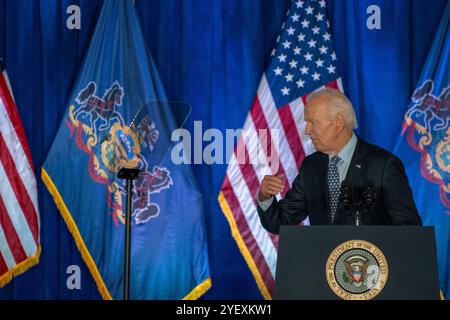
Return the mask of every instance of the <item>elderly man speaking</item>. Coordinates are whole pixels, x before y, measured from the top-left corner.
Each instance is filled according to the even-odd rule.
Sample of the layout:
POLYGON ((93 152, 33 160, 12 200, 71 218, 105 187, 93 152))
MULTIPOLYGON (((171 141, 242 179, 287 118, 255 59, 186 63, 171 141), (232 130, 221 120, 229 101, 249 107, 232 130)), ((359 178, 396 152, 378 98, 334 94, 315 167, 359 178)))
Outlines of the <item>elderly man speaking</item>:
POLYGON ((310 137, 315 147, 316 152, 304 158, 298 174, 293 183, 292 187, 280 202, 274 197, 284 189, 282 177, 268 175, 263 178, 258 198, 258 211, 262 225, 271 233, 278 234, 280 225, 297 225, 308 216, 311 225, 334 224, 338 225, 355 224, 355 217, 345 209, 340 200, 342 185, 353 191, 348 194, 349 199, 360 204, 367 186, 371 186, 373 194, 371 206, 361 207, 360 224, 369 225, 422 225, 421 219, 417 211, 405 171, 400 159, 384 149, 367 143, 355 135, 353 131, 357 126, 355 115, 352 104, 345 95, 336 90, 325 88, 309 95, 305 109, 306 132, 310 137))

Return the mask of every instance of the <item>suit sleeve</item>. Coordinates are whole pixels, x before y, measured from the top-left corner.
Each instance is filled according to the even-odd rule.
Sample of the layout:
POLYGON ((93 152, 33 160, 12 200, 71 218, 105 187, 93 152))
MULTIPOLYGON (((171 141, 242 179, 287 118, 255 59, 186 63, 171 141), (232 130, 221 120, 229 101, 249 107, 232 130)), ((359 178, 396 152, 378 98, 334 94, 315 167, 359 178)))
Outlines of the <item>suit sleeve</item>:
POLYGON ((400 159, 392 155, 388 160, 385 169, 383 181, 383 199, 387 210, 393 225, 422 225, 422 222, 415 205, 412 193, 404 167, 400 159))
POLYGON ((306 218, 307 214, 306 201, 304 189, 303 172, 303 164, 300 170, 300 172, 295 179, 290 190, 287 192, 285 197, 280 202, 274 197, 271 205, 265 211, 258 205, 258 212, 261 223, 266 230, 274 234, 279 234, 279 229, 281 225, 297 225, 306 218))

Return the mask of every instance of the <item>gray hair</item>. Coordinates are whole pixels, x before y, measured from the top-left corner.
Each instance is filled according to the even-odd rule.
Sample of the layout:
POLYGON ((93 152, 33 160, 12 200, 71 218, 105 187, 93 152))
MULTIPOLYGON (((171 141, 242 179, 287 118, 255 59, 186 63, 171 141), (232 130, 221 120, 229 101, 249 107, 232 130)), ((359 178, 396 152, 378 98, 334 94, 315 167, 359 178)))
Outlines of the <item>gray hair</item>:
POLYGON ((343 115, 348 126, 352 129, 357 129, 358 125, 352 103, 350 101, 344 94, 337 90, 329 88, 323 88, 312 93, 308 95, 307 100, 307 105, 312 101, 321 97, 327 96, 331 103, 329 104, 330 110, 334 116, 339 113, 343 115))

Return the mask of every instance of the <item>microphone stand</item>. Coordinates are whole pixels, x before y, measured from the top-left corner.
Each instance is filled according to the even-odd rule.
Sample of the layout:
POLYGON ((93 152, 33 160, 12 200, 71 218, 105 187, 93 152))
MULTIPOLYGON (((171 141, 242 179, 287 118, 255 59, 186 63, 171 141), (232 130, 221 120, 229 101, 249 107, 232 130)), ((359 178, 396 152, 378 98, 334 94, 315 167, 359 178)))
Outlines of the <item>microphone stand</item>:
POLYGON ((374 185, 372 181, 366 183, 367 186, 357 202, 353 196, 354 191, 349 182, 344 180, 341 185, 341 191, 339 200, 342 205, 347 213, 351 215, 354 221, 355 226, 362 226, 362 221, 361 212, 364 210, 369 210, 371 206, 375 200, 376 196, 376 190, 374 185))
POLYGON ((133 185, 132 181, 138 178, 139 173, 139 169, 121 168, 118 173, 118 179, 126 179, 126 217, 125 240, 124 269, 124 295, 123 293, 124 300, 129 300, 130 286, 131 255, 131 224, 132 202, 132 191, 133 185))
POLYGON ((355 219, 354 218, 355 223, 355 226, 360 226, 361 224, 361 217, 360 210, 362 203, 361 201, 356 204, 355 219))
POLYGON ((349 205, 345 207, 344 205, 344 207, 348 213, 352 218, 355 226, 360 226, 361 224, 361 208, 363 208, 363 201, 351 201, 349 205))
POLYGON ((376 193, 375 190, 370 187, 368 187, 364 192, 361 200, 354 203, 355 205, 355 211, 354 216, 355 226, 359 226, 362 225, 361 213, 364 209, 368 211, 372 205, 376 197, 376 193))

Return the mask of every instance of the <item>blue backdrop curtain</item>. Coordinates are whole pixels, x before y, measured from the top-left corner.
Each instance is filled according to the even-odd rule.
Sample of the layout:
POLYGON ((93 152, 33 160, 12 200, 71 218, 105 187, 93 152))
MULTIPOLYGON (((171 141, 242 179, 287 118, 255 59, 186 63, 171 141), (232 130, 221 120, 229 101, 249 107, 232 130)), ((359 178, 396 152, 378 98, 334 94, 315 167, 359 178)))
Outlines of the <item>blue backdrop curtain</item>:
MULTIPOLYGON (((201 119, 203 129, 216 128, 220 130, 240 128, 246 117, 263 71, 290 4, 290 0, 135 0, 147 45, 154 59, 169 98, 190 103, 193 109, 186 127, 193 131, 193 122, 201 119)), ((392 150, 399 134, 401 123, 438 25, 447 0, 369 0, 328 0, 328 11, 345 91, 354 103, 360 126, 358 133, 368 141, 392 150), (381 10, 381 30, 370 30, 366 28, 367 8, 371 5, 378 5, 381 10)), ((18 107, 28 138, 35 167, 40 168, 47 154, 63 114, 67 99, 90 40, 103 0, 0 0, 0 56, 4 57, 18 107), (81 8, 81 30, 66 29, 67 7, 74 4, 81 8)), ((100 297, 88 270, 84 264, 65 225, 50 196, 39 179, 39 198, 42 230, 41 234, 42 254, 39 264, 14 280, 0 291, 0 299, 95 299, 100 297), (82 274, 80 290, 67 290, 67 267, 71 265, 79 265, 82 274)), ((205 202, 205 207, 212 287, 205 295, 205 299, 262 299, 245 262, 232 238, 228 224, 217 203, 217 198, 227 165, 210 165, 200 164, 193 167, 205 202)))

